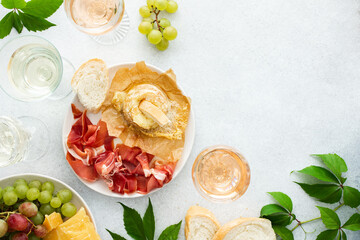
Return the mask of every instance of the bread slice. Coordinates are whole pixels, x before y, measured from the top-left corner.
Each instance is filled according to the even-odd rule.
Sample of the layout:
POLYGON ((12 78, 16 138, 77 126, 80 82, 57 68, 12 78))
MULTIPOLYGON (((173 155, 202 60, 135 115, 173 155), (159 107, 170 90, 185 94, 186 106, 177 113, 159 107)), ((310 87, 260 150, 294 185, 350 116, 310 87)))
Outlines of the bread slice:
POLYGON ((270 221, 266 219, 258 218, 239 218, 224 225, 218 230, 213 239, 214 240, 245 240, 243 239, 250 240, 276 240, 276 236, 270 221))
POLYGON ((212 212, 207 209, 197 206, 191 206, 187 212, 185 219, 185 236, 187 240, 211 240, 220 227, 220 225, 218 221, 215 217, 212 212))
POLYGON ((85 108, 92 112, 98 112, 104 101, 110 86, 109 76, 107 67, 104 61, 99 59, 92 59, 81 65, 79 69, 75 73, 71 82, 71 86, 76 93, 80 101, 85 108))

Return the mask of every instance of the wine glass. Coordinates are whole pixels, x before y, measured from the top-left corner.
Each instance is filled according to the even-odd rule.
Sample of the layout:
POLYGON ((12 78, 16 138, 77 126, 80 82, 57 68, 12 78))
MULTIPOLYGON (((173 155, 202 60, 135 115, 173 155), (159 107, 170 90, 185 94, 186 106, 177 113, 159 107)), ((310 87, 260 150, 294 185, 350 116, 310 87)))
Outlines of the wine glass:
POLYGON ((93 39, 103 45, 112 45, 117 43, 124 38, 129 29, 129 18, 125 11, 124 0, 65 0, 65 5, 64 3, 66 13, 69 19, 79 30, 88 34, 93 35, 93 39))

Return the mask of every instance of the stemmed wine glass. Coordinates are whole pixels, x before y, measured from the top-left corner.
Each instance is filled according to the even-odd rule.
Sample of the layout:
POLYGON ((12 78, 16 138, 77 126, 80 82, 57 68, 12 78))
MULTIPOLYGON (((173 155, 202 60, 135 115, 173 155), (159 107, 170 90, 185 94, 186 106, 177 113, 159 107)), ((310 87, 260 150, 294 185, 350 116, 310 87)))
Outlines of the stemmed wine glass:
POLYGON ((129 29, 129 18, 125 11, 124 0, 65 0, 65 10, 69 19, 79 30, 88 34, 93 35, 94 40, 104 45, 112 45, 117 43, 124 38, 129 29))

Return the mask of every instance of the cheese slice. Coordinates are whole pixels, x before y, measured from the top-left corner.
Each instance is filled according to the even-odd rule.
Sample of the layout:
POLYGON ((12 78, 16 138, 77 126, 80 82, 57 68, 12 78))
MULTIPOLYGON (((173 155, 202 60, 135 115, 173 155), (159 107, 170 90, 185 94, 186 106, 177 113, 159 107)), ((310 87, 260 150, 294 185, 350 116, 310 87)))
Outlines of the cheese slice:
POLYGON ((140 103, 139 108, 146 116, 152 119, 161 126, 163 126, 169 123, 170 121, 169 119, 164 112, 160 111, 162 110, 150 102, 145 100, 140 103))

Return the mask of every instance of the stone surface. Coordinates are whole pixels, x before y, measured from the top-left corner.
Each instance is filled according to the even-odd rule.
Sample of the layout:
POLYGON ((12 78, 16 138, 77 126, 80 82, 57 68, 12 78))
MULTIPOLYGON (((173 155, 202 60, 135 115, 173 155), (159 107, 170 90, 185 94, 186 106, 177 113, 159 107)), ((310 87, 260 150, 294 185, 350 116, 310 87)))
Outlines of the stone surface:
MULTIPOLYGON (((168 17, 179 33, 166 52, 159 52, 138 32, 137 26, 141 20, 137 10, 146 0, 132 1, 126 0, 126 7, 131 19, 131 27, 125 39, 115 46, 100 46, 88 36, 76 30, 68 21, 63 8, 50 19, 59 26, 38 34, 53 42, 62 54, 77 67, 84 61, 95 57, 104 59, 108 65, 142 60, 164 69, 173 68, 180 84, 191 98, 196 118, 196 138, 192 153, 185 167, 179 176, 162 190, 150 195, 155 209, 157 225, 156 236, 167 226, 183 219, 189 206, 199 204, 212 210, 222 223, 243 216, 258 216, 261 207, 272 201, 266 191, 284 191, 293 198, 298 219, 306 220, 319 215, 314 202, 292 182, 299 177, 289 172, 317 163, 308 156, 313 153, 337 152, 348 162, 348 184, 360 188, 359 146, 360 142, 360 25, 359 2, 355 0, 276 0, 240 1, 236 0, 218 1, 180 1, 178 13, 168 17), (191 174, 192 161, 203 148, 215 144, 226 144, 238 148, 249 161, 252 175, 251 184, 247 192, 241 199, 229 204, 212 203, 202 198, 196 191, 192 183, 191 174)), ((41 173, 53 176, 68 183, 84 197, 95 215, 100 235, 105 240, 110 239, 105 227, 125 236, 122 220, 122 209, 116 199, 103 196, 89 189, 79 181, 65 161, 61 143, 61 132, 65 111, 72 97, 57 101, 46 100, 38 103, 24 103, 13 100, 0 91, 1 115, 23 116, 28 115, 40 117, 50 128, 51 147, 46 157, 35 163, 25 161, 10 167, 0 169, 0 177, 25 172, 41 173)), ((144 214, 149 197, 121 201, 144 214)), ((314 239, 324 227, 319 222, 304 227, 309 233, 307 239, 314 239)), ((353 210, 343 207, 344 222, 353 210)), ((304 239, 304 233, 300 229, 295 232, 296 239, 304 239)), ((360 239, 360 233, 347 235, 350 240, 360 239)), ((183 226, 178 239, 184 239, 183 226)), ((0 47, 11 38, 0 40, 0 47)), ((0 7, 0 17, 4 16, 5 10, 0 7)), ((17 36, 13 30, 11 37, 17 36)), ((0 76, 3 82, 6 76, 0 76)))

